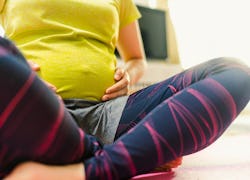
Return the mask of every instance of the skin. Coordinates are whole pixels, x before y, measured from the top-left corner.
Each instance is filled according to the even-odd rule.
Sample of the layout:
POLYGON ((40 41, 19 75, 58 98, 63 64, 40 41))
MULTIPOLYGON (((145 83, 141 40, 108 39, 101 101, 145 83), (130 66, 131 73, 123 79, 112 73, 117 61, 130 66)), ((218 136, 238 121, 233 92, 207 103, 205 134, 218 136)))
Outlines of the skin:
POLYGON ((56 180, 54 179, 67 180, 71 179, 74 180, 85 180, 84 165, 79 163, 80 164, 76 164, 61 166, 54 166, 46 165, 34 162, 26 162, 21 164, 20 164, 14 169, 10 175, 5 178, 5 180, 35 180, 56 180))
POLYGON ((143 47, 139 28, 138 23, 137 21, 126 26, 120 30, 118 42, 117 44, 117 48, 119 52, 121 57, 125 62, 124 67, 118 68, 117 68, 115 73, 114 78, 116 82, 113 86, 109 87, 102 98, 103 101, 115 98, 129 93, 129 86, 130 86, 136 83, 142 76, 147 66, 143 47))
MULTIPOLYGON (((123 67, 118 67, 115 73, 114 78, 116 82, 113 86, 109 87, 102 98, 103 102, 129 93, 129 86, 135 84, 140 79, 144 72, 147 66, 138 23, 139 22, 135 21, 120 30, 117 48, 122 58, 125 62, 123 67)), ((84 164, 82 163, 66 165, 67 166, 54 166, 42 164, 35 162, 26 162, 18 165, 5 179, 8 180, 13 180, 17 179, 22 180, 44 180, 42 179, 51 180, 57 179, 64 180, 69 180, 67 179, 76 180, 84 180, 85 178, 84 164)), ((35 71, 39 70, 40 67, 36 63, 29 62, 31 68, 35 71)), ((45 82, 55 93, 56 91, 56 87, 49 83, 45 82)))

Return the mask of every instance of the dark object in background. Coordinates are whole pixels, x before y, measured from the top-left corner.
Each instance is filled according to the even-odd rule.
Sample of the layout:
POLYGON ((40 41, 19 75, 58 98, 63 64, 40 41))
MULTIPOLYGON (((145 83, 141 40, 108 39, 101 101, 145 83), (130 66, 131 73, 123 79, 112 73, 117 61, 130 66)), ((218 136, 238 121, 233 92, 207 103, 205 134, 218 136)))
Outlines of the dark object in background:
POLYGON ((142 16, 139 20, 139 24, 143 41, 146 56, 148 60, 157 59, 159 59, 166 60, 168 56, 167 51, 167 47, 166 16, 166 12, 163 10, 156 9, 152 9, 147 7, 137 5, 138 8, 142 16))

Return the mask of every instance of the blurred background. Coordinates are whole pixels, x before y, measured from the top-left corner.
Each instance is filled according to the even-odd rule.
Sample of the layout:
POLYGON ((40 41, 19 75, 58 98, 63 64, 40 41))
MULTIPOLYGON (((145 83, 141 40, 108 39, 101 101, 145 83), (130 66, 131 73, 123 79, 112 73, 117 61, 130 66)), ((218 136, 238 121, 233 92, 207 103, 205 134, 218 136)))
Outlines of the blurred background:
POLYGON ((168 48, 169 61, 176 62, 180 62, 183 67, 186 68, 203 61, 220 56, 233 56, 241 59, 250 65, 250 53, 249 49, 250 45, 250 22, 248 18, 250 17, 249 4, 249 0, 134 0, 137 4, 145 6, 152 9, 164 10, 166 14, 167 42, 167 46, 173 46, 168 48))
MULTIPOLYGON (((140 83, 147 85, 165 78, 194 65, 216 57, 225 56, 230 56, 238 58, 250 66, 250 21, 249 0, 134 0, 142 14, 142 17, 139 21, 140 26, 146 53, 149 64, 149 69, 140 83), (165 49, 165 55, 163 52, 165 49)), ((250 113, 250 103, 247 108, 250 113)))

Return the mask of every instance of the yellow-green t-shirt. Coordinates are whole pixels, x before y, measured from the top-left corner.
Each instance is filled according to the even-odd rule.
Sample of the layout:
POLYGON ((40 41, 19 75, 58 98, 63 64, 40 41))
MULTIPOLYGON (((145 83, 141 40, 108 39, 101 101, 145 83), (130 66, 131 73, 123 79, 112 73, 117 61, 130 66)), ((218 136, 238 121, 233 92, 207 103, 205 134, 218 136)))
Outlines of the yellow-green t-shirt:
POLYGON ((116 59, 114 52, 118 37, 119 29, 131 22, 140 17, 140 15, 132 0, 5 0, 0 2, 1 18, 2 25, 5 31, 5 35, 15 43, 27 59, 35 62, 40 65, 41 69, 38 73, 41 78, 53 84, 58 88, 57 93, 64 98, 78 98, 99 101, 106 89, 114 83, 114 71, 116 67, 116 59))

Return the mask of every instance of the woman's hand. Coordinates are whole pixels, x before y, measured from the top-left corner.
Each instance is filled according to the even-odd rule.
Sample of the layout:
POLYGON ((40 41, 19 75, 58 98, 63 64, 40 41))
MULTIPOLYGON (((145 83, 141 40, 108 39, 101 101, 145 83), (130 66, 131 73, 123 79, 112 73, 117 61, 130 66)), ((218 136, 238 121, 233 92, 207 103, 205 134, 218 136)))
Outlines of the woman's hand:
POLYGON ((34 162, 27 162, 20 164, 15 167, 15 168, 8 176, 3 179, 8 180, 56 180, 54 179, 66 180, 70 179, 75 180, 85 180, 85 173, 84 166, 82 163, 69 165, 61 166, 52 166, 34 162))
POLYGON ((37 64, 31 61, 27 61, 30 67, 34 72, 35 70, 35 72, 40 70, 40 66, 37 64))
MULTIPOLYGON (((36 72, 40 70, 40 66, 37 64, 31 61, 28 61, 28 63, 31 69, 36 72)), ((52 84, 48 82, 44 81, 43 81, 49 88, 50 89, 54 92, 56 93, 57 88, 52 84)))
POLYGON ((121 68, 117 68, 115 73, 114 78, 116 82, 115 84, 107 89, 103 97, 102 98, 103 101, 107 101, 108 100, 113 99, 120 96, 127 95, 129 91, 130 81, 130 77, 128 73, 128 72, 121 68))

